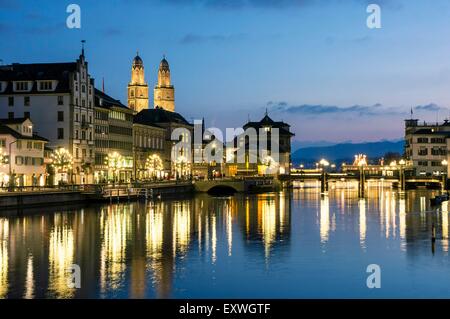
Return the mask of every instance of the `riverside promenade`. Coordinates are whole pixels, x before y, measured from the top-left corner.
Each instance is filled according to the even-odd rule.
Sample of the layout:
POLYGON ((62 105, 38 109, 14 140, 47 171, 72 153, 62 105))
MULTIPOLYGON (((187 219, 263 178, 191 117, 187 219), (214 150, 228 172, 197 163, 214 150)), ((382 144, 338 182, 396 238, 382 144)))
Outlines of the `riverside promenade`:
POLYGON ((69 185, 53 187, 18 187, 13 190, 5 188, 1 189, 0 194, 0 209, 11 208, 23 208, 36 207, 50 205, 62 205, 91 202, 107 201, 134 200, 141 198, 146 199, 153 199, 165 197, 169 197, 192 193, 194 189, 191 181, 163 181, 165 182, 124 184, 108 185, 97 184, 91 185, 69 185))

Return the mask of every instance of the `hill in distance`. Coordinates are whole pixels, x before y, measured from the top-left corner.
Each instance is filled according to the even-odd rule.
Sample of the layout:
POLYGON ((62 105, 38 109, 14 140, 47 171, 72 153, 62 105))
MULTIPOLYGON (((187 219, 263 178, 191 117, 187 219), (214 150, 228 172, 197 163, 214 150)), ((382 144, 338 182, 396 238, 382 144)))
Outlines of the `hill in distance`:
POLYGON ((360 154, 364 154, 368 156, 369 161, 382 157, 389 152, 403 154, 404 148, 404 140, 399 141, 385 141, 361 143, 345 143, 328 146, 318 147, 308 147, 299 149, 292 154, 292 161, 296 164, 304 163, 302 164, 314 163, 323 158, 336 163, 349 162, 353 161, 355 155, 360 154))

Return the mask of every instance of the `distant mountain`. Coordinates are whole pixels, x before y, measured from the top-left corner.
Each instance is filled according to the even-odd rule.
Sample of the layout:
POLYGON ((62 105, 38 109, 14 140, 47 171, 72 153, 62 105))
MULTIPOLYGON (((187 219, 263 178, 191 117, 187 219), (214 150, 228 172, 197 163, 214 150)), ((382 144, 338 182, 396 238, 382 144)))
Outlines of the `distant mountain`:
POLYGON ((292 160, 295 164, 302 163, 306 164, 310 163, 314 163, 323 158, 333 162, 339 163, 344 161, 351 162, 356 154, 366 154, 369 160, 379 158, 386 154, 387 152, 391 152, 403 154, 404 148, 404 140, 400 141, 389 141, 371 142, 354 144, 350 143, 345 143, 329 146, 300 148, 292 154, 292 160))
MULTIPOLYGON (((336 143, 335 142, 325 141, 306 141, 292 140, 291 145, 292 151, 294 152, 299 149, 301 148, 320 147, 336 145, 336 143)), ((342 142, 345 143, 347 142, 342 142)))

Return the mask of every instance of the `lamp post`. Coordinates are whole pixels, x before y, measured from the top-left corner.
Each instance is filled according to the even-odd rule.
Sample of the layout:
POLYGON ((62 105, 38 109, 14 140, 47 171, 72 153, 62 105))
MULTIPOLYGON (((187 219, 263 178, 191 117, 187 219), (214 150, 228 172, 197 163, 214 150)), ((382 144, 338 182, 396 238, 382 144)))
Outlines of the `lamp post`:
POLYGON ((12 176, 12 157, 11 153, 12 145, 17 143, 18 140, 16 140, 14 141, 9 143, 9 162, 8 160, 9 168, 9 187, 10 191, 13 191, 15 186, 15 176, 12 176))
POLYGON ((401 191, 405 191, 406 186, 404 170, 404 165, 405 167, 406 161, 403 159, 402 158, 399 162, 400 168, 400 187, 401 191))
POLYGON ((323 159, 322 158, 319 162, 320 167, 321 165, 322 172, 321 191, 321 192, 323 195, 327 193, 328 191, 328 185, 327 178, 326 169, 330 164, 327 160, 323 159))
POLYGON ((447 190, 447 178, 448 162, 445 158, 441 163, 444 168, 444 172, 442 174, 442 190, 445 191, 447 190))

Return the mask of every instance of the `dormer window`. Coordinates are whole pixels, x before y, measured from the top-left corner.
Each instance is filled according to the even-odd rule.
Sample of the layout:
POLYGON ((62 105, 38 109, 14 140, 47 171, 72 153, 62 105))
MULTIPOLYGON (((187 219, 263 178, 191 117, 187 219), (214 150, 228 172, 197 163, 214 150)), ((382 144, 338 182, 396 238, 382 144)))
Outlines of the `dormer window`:
POLYGON ((29 89, 29 82, 25 81, 21 81, 19 82, 15 82, 15 91, 28 91, 29 89))
POLYGON ((39 90, 42 91, 49 91, 53 90, 53 81, 40 81, 39 84, 39 90))

